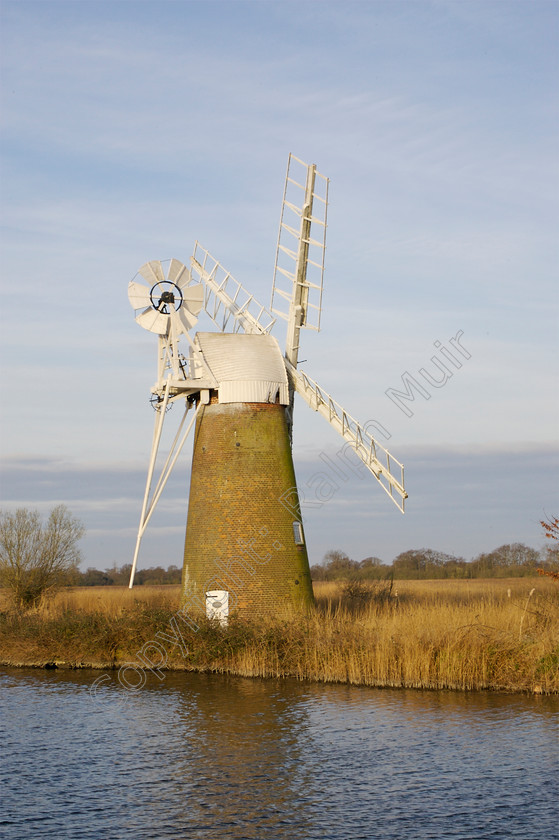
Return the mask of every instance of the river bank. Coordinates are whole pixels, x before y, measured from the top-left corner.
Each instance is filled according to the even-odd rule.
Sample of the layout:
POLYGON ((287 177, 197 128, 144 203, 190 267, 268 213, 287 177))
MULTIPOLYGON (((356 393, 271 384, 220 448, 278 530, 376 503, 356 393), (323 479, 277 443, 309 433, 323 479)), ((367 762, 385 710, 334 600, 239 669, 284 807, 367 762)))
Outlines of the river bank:
POLYGON ((293 677, 303 680, 389 687, 526 692, 542 694, 559 693, 559 588, 554 580, 534 579, 454 581, 399 581, 395 584, 315 583, 316 608, 307 614, 286 614, 278 618, 251 622, 231 620, 226 628, 212 621, 186 622, 178 612, 178 587, 139 587, 131 592, 121 587, 85 587, 65 591, 36 611, 20 614, 3 607, 0 616, 0 664, 14 666, 125 669, 132 684, 134 671, 150 671, 158 675, 167 670, 206 671, 258 677, 293 677))

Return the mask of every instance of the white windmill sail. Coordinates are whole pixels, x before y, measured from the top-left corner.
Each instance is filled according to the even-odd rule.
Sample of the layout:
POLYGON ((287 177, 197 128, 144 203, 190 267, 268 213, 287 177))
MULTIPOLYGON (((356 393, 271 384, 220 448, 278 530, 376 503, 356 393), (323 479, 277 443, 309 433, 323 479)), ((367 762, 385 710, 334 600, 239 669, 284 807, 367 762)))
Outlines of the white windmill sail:
POLYGON ((308 165, 290 153, 288 163, 281 213, 272 290, 272 311, 288 322, 286 348, 286 358, 292 365, 297 366, 301 327, 319 331, 321 317, 329 180, 318 172, 315 164, 308 165))
POLYGON ((404 468, 360 423, 353 418, 309 377, 297 369, 301 328, 320 330, 329 180, 318 172, 314 164, 309 165, 290 154, 288 163, 280 223, 272 296, 272 310, 288 321, 285 356, 291 387, 289 422, 291 428, 293 421, 293 391, 297 391, 312 409, 322 414, 352 448, 400 510, 404 513, 404 501, 407 495, 404 489, 404 468))
POLYGON ((262 305, 216 260, 196 241, 191 261, 191 273, 199 278, 204 286, 204 310, 222 332, 230 331, 235 333, 241 331, 249 334, 270 332, 276 320, 272 314, 262 305))
POLYGON ((373 475, 398 508, 404 514, 404 503, 408 495, 404 488, 404 466, 357 421, 338 403, 304 372, 296 369, 287 363, 288 374, 293 387, 311 409, 321 414, 349 445, 373 475))

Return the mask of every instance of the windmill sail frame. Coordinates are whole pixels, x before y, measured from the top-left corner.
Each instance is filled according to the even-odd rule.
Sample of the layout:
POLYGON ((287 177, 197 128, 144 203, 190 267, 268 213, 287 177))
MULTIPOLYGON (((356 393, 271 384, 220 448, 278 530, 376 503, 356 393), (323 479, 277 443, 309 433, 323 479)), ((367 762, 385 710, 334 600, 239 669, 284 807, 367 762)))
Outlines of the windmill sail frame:
POLYGON ((321 316, 327 221, 329 179, 318 172, 314 164, 308 165, 290 153, 288 161, 282 204, 272 287, 271 308, 273 313, 288 321, 293 315, 293 305, 302 305, 301 321, 298 326, 319 331, 321 316))
POLYGON ((366 428, 354 418, 322 388, 304 372, 288 364, 287 368, 292 387, 304 400, 311 409, 321 414, 351 447, 401 512, 405 512, 404 503, 408 495, 404 488, 404 465, 370 434, 366 428))
POLYGON ((261 333, 269 333, 277 320, 270 311, 256 300, 211 254, 196 241, 191 259, 191 273, 199 278, 204 285, 205 290, 203 308, 206 313, 221 332, 226 332, 228 327, 230 332, 261 333))

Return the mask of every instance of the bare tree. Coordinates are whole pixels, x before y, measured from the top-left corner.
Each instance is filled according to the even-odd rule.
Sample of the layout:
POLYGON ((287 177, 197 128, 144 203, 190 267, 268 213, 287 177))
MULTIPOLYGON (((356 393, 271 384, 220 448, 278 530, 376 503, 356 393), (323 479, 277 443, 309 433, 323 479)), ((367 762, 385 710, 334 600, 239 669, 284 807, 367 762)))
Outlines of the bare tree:
POLYGON ((80 563, 81 556, 77 544, 86 532, 83 524, 71 515, 65 505, 58 505, 52 510, 46 523, 41 522, 40 513, 21 507, 12 513, 0 513, 0 584, 9 589, 15 605, 19 608, 35 606, 47 595, 53 593, 64 581, 65 576, 80 563))

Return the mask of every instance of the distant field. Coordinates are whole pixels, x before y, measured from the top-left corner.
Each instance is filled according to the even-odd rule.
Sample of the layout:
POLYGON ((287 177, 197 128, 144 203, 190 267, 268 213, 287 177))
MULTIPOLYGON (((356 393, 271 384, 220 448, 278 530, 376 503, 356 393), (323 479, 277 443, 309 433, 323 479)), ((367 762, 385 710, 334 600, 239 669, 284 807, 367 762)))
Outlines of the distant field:
MULTIPOLYGON (((319 681, 384 686, 522 691, 538 693, 559 693, 559 583, 548 578, 531 578, 417 581, 396 581, 392 587, 387 583, 315 582, 316 608, 306 615, 285 613, 282 617, 242 622, 232 620, 228 629, 200 620, 197 630, 181 625, 187 656, 175 643, 159 654, 158 667, 226 672, 247 676, 288 676, 319 681)), ((180 587, 176 586, 101 587, 79 587, 63 591, 38 610, 20 616, 8 610, 5 593, 1 593, 0 638, 0 661, 7 664, 114 667, 137 660, 140 652, 159 633, 168 634, 178 608, 180 587)))
MULTIPOLYGON (((551 593, 559 588, 554 582, 540 576, 533 578, 502 578, 461 580, 457 579, 437 580, 396 580, 392 588, 391 597, 407 602, 421 603, 438 601, 467 603, 490 598, 498 600, 521 597, 535 587, 537 591, 551 593)), ((166 603, 178 603, 181 585, 136 586, 131 590, 126 586, 69 587, 60 592, 42 608, 42 612, 54 614, 61 609, 76 609, 91 612, 99 610, 108 614, 113 614, 139 601, 155 605, 166 603)), ((313 586, 315 596, 319 602, 338 603, 342 597, 345 581, 314 581, 313 586)), ((8 593, 0 588, 0 609, 7 609, 9 602, 8 593)))
MULTIPOLYGON (((464 603, 491 598, 498 600, 520 597, 524 594, 528 594, 532 588, 536 587, 537 591, 551 593, 559 587, 548 579, 537 576, 533 578, 483 578, 463 580, 458 579, 434 580, 397 580, 393 582, 391 596, 407 602, 429 602, 438 601, 450 603, 464 603)), ((345 583, 336 581, 314 581, 313 587, 316 598, 339 598, 345 583)))

